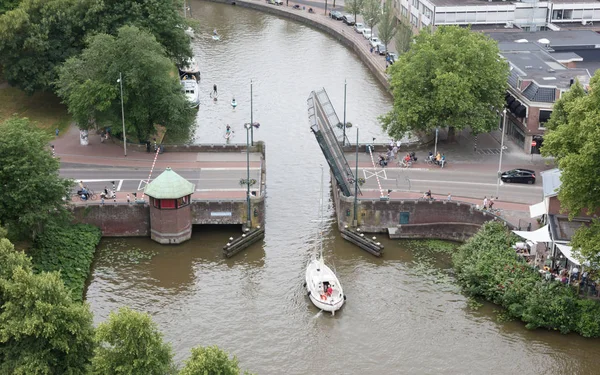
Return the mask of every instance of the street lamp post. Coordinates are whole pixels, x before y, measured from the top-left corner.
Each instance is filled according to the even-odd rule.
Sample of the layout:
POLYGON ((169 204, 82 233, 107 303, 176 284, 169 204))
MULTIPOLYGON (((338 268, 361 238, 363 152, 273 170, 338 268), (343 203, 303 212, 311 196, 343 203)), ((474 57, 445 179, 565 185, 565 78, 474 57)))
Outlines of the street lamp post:
POLYGON ((437 150, 438 134, 439 130, 436 126, 435 138, 434 153, 434 155, 437 155, 437 150))
POLYGON ((499 164, 497 180, 496 196, 498 196, 499 192, 499 188, 501 180, 502 159, 503 155, 504 143, 504 139, 506 122, 507 112, 505 108, 502 113, 503 113, 502 129, 501 142, 501 147, 500 151, 499 164))
POLYGON ((247 177, 246 181, 247 189, 247 229, 250 229, 251 225, 251 211, 250 188, 250 181, 249 158, 249 141, 250 131, 252 128, 252 124, 245 124, 245 126, 247 133, 247 146, 246 150, 247 162, 247 177))
POLYGON ((253 142, 253 105, 253 82, 251 79, 251 106, 250 111, 251 119, 250 123, 251 125, 250 129, 251 135, 251 143, 252 147, 254 145, 253 142))
POLYGON ((116 81, 121 84, 120 85, 121 103, 122 111, 122 115, 123 135, 124 155, 125 156, 127 156, 126 143, 125 120, 124 122, 124 111, 123 94, 122 75, 120 71, 119 75, 119 79, 116 81))
POLYGON ((343 123, 343 144, 345 147, 346 135, 346 90, 347 84, 345 79, 344 86, 344 104, 343 123))
POLYGON ((354 208, 353 223, 355 227, 358 227, 357 214, 357 201, 358 179, 358 159, 359 137, 359 130, 357 126, 356 129, 357 133, 356 140, 356 150, 355 161, 356 163, 355 168, 354 189, 354 208))

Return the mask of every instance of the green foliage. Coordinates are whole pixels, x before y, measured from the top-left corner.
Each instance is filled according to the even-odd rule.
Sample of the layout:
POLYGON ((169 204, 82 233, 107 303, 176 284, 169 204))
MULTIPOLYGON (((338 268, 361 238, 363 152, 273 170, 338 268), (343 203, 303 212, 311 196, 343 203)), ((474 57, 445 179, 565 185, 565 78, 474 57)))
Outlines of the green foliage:
POLYGON ((96 248, 101 238, 101 231, 96 227, 84 224, 77 225, 51 226, 41 235, 37 238, 31 253, 34 269, 38 272, 45 272, 60 271, 60 275, 67 289, 71 291, 73 300, 82 301, 86 281, 89 275, 96 248))
POLYGON ((98 344, 92 365, 92 373, 100 375, 110 374, 117 375, 135 375, 139 374, 150 375, 163 375, 172 372, 172 353, 170 345, 163 342, 162 334, 158 330, 157 326, 147 314, 134 311, 128 308, 121 308, 118 313, 111 313, 107 321, 99 325, 96 331, 96 339, 98 344))
POLYGON ((1 15, 7 12, 16 8, 22 0, 3 0, 0 4, 0 15, 1 15))
POLYGON ((457 243, 449 241, 432 239, 428 240, 412 240, 404 241, 406 247, 421 252, 452 254, 457 249, 458 245, 457 243))
POLYGON ((69 111, 82 129, 86 129, 99 125, 113 125, 113 133, 119 133, 121 128, 121 106, 120 89, 117 80, 122 72, 126 132, 130 134, 134 133, 139 140, 145 140, 155 132, 154 124, 164 125, 171 134, 188 134, 195 117, 194 111, 188 106, 172 61, 165 54, 164 49, 152 35, 135 27, 125 26, 118 30, 118 36, 114 37, 106 34, 99 34, 89 39, 89 45, 80 56, 68 59, 60 69, 57 84, 58 94, 67 104, 69 111))
POLYGON ((33 237, 42 232, 46 224, 51 221, 56 222, 65 221, 70 218, 70 214, 64 205, 63 198, 68 195, 72 182, 59 176, 59 161, 53 157, 47 146, 50 139, 48 135, 35 127, 26 119, 11 118, 0 124, 0 222, 4 223, 11 234, 33 237))
POLYGON ((191 357, 186 361, 184 366, 179 373, 179 375, 204 375, 208 374, 213 375, 238 375, 240 372, 238 361, 235 356, 230 358, 228 353, 220 349, 216 346, 210 347, 196 347, 191 350, 191 357))
POLYGON ((0 275, 0 374, 86 374, 94 348, 92 316, 87 305, 70 301, 70 293, 66 290, 58 273, 33 274, 30 261, 23 253, 16 252, 8 240, 2 239, 0 243, 0 261, 2 265, 0 275))
POLYGON ((392 111, 380 118, 384 128, 392 138, 400 138, 408 131, 423 131, 432 130, 437 127, 449 127, 451 131, 468 127, 475 133, 487 132, 498 126, 498 115, 495 108, 503 108, 508 75, 508 64, 499 58, 497 43, 484 34, 456 26, 437 27, 434 33, 419 33, 408 51, 400 56, 398 60, 388 71, 391 75, 391 85, 394 97, 394 106, 392 111))
POLYGON ((504 314, 508 317, 521 319, 529 329, 545 328, 567 333, 573 331, 587 337, 598 337, 600 333, 600 303, 579 299, 573 289, 558 282, 543 281, 537 272, 516 256, 514 249, 509 246, 515 242, 515 237, 509 234, 501 223, 490 223, 484 225, 478 233, 457 250, 453 257, 457 280, 469 296, 484 298, 505 308, 504 314))
POLYGON ((357 18, 357 14, 359 14, 363 8, 364 0, 350 0, 345 2, 345 10, 354 15, 355 21, 357 18))
MULTIPOLYGON (((0 64, 9 83, 20 88, 29 93, 40 90, 51 90, 57 78, 57 68, 69 58, 77 55, 83 50, 86 38, 103 33, 115 35, 120 27, 127 25, 137 26, 151 33, 163 45, 167 55, 175 61, 180 62, 192 55, 189 39, 180 25, 186 24, 180 13, 181 5, 180 0, 137 0, 115 1, 91 0, 23 0, 17 8, 0 16, 0 64)), ((143 54, 129 62, 143 60, 143 54)))
POLYGON ((386 0, 383 6, 383 11, 381 16, 381 20, 378 27, 378 36, 380 40, 387 50, 388 45, 393 38, 396 34, 397 30, 396 25, 397 19, 394 11, 393 4, 392 0, 386 0))
POLYGON ((600 221, 594 218, 590 226, 583 225, 577 230, 572 239, 571 244, 574 249, 577 256, 583 260, 587 260, 592 265, 597 268, 600 263, 600 221))
MULTIPOLYGON (((579 216, 582 211, 591 214, 600 208, 600 174, 596 172, 600 169, 600 128, 598 124, 600 120, 600 74, 595 74, 590 83, 590 87, 587 95, 578 81, 555 103, 553 113, 547 125, 549 129, 545 136, 544 143, 541 151, 544 156, 554 156, 561 171, 561 185, 558 196, 561 203, 561 209, 568 212, 570 218, 579 216)), ((596 220, 589 228, 581 227, 574 236, 573 246, 580 249, 582 257, 596 264, 600 260, 598 256, 600 232, 600 226, 596 220)))
POLYGON ((77 54, 83 47, 86 27, 85 15, 92 1, 88 0, 23 0, 18 8, 0 16, 0 64, 3 68, 5 77, 9 83, 22 89, 29 94, 39 90, 45 91, 51 89, 51 84, 56 78, 56 68, 69 57, 77 54))
POLYGON ((411 43, 413 39, 412 27, 403 20, 402 19, 396 29, 398 29, 395 40, 395 45, 398 55, 401 55, 410 49, 411 43))
POLYGON ((366 25, 374 32, 373 28, 379 23, 381 16, 381 4, 380 0, 364 0, 362 12, 363 18, 366 25))

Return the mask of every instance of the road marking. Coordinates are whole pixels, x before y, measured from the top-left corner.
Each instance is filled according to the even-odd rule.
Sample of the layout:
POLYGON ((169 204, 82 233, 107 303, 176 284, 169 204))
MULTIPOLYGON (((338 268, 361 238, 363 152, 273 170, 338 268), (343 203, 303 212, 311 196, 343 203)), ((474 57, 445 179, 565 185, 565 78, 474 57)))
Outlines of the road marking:
POLYGON ((246 191, 246 188, 236 188, 234 189, 196 189, 197 192, 211 192, 228 191, 246 191))
MULTIPOLYGON (((410 179, 411 182, 416 182, 435 183, 440 184, 438 183, 455 184, 473 185, 488 186, 497 186, 497 184, 495 183, 468 182, 456 181, 448 181, 430 180, 410 179)), ((529 189, 542 190, 542 187, 532 186, 528 185, 526 186, 510 185, 511 187, 520 188, 525 188, 529 189)))
MULTIPOLYGON (((203 171, 246 171, 247 169, 246 167, 240 168, 232 168, 224 167, 226 168, 221 168, 215 167, 217 168, 200 168, 201 173, 203 171)), ((261 170, 261 168, 259 167, 251 167, 250 170, 261 170)))
POLYGON ((119 180, 119 185, 118 183, 117 191, 120 191, 124 180, 119 180))

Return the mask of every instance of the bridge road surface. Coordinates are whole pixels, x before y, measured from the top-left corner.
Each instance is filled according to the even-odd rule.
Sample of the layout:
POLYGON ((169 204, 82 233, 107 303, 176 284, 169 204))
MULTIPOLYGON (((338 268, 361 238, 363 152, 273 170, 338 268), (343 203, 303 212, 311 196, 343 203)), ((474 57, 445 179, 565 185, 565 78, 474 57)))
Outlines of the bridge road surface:
MULTIPOLYGON (((416 164, 411 168, 385 167, 376 169, 366 167, 360 161, 358 175, 366 180, 360 188, 366 196, 370 197, 374 194, 366 192, 379 191, 376 173, 379 177, 379 182, 385 194, 389 188, 394 192, 410 192, 423 194, 426 190, 431 190, 433 194, 446 196, 449 192, 458 201, 460 197, 480 199, 482 203, 484 197, 496 196, 497 177, 495 172, 491 173, 483 173, 479 171, 474 171, 469 168, 465 169, 438 168, 440 167, 425 168, 416 164)), ((501 183, 498 195, 500 201, 514 202, 531 205, 542 201, 542 182, 538 173, 536 183, 532 185, 516 183, 501 183)), ((349 165, 354 172, 355 163, 349 161, 349 165)), ((392 199, 398 194, 391 194, 392 199)))

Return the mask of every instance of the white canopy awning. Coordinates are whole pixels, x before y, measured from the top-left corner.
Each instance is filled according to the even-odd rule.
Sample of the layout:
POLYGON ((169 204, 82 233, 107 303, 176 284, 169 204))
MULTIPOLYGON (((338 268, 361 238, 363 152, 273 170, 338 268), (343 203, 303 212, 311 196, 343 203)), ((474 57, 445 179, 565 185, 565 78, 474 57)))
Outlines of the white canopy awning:
POLYGON ((572 247, 570 246, 560 244, 556 244, 556 245, 560 251, 568 260, 577 265, 581 265, 579 261, 575 258, 574 257, 572 251, 572 247))
POLYGON ((540 228, 535 231, 512 231, 517 235, 536 244, 539 243, 545 243, 552 242, 549 231, 549 227, 550 226, 546 225, 540 228))
POLYGON ((529 206, 530 213, 530 217, 532 218, 536 218, 541 216, 547 213, 546 210, 545 202, 542 202, 529 206))

